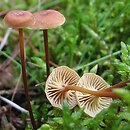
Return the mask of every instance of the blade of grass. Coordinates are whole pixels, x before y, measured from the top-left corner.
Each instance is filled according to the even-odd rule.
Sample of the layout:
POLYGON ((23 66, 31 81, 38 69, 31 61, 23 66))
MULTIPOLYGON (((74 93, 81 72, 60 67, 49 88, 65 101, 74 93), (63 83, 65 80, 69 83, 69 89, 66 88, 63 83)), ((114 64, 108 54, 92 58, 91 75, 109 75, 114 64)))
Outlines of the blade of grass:
POLYGON ((18 62, 13 58, 3 51, 0 51, 0 54, 8 58, 9 59, 20 68, 21 68, 21 66, 19 62, 18 62))
POLYGON ((74 67, 73 69, 77 71, 78 70, 83 69, 85 67, 90 66, 95 64, 99 64, 98 63, 108 59, 108 58, 112 58, 110 57, 115 56, 121 53, 121 51, 116 51, 118 52, 115 52, 106 56, 103 57, 99 59, 93 61, 87 64, 74 67))
POLYGON ((107 44, 94 30, 87 25, 83 24, 83 26, 90 35, 95 39, 99 41, 100 45, 100 47, 103 47, 104 49, 108 49, 107 44))

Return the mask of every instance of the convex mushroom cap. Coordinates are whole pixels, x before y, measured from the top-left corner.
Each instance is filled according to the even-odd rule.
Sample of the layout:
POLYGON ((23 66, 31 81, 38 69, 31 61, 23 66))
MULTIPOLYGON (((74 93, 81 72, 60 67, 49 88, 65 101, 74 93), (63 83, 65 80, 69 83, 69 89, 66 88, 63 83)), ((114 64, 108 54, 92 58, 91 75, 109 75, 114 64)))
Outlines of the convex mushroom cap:
POLYGON ((41 10, 43 11, 39 11, 33 14, 33 15, 35 19, 35 24, 29 27, 32 29, 48 29, 55 28, 63 24, 64 24, 65 20, 65 17, 59 12, 55 10, 41 10))
POLYGON ((14 28, 25 28, 29 26, 32 26, 33 25, 35 21, 34 20, 33 14, 31 12, 22 10, 11 10, 13 11, 9 11, 4 18, 4 20, 6 24, 7 25, 14 28))
POLYGON ((75 96, 75 92, 74 90, 70 90, 64 93, 64 88, 69 85, 76 85, 80 78, 78 74, 74 71, 68 67, 64 66, 60 66, 60 67, 55 68, 49 76, 46 82, 45 91, 47 98, 50 102, 53 105, 51 106, 57 107, 61 109, 62 109, 62 104, 64 99, 66 100, 71 110, 73 108, 77 105, 76 97, 75 96))
MULTIPOLYGON (((86 94, 76 91, 76 96, 78 104, 80 108, 85 108, 84 111, 87 114, 92 117, 94 117, 105 108, 108 108, 110 106, 112 99, 107 97, 97 97, 93 95, 89 94, 86 94)), ((108 88, 111 86, 104 81, 106 80, 104 80, 99 76, 95 74, 91 73, 85 73, 80 79, 78 83, 77 82, 77 86, 85 88, 91 90, 96 91, 101 90, 107 88, 108 88)))

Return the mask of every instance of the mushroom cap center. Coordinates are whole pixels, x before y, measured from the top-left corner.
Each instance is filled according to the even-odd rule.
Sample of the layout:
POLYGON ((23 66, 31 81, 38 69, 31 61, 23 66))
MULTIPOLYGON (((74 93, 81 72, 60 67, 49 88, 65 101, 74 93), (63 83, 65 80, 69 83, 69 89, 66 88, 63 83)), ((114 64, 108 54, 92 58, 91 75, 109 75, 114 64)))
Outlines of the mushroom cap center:
POLYGON ((7 25, 14 28, 25 28, 34 24, 35 21, 34 20, 33 14, 31 12, 22 10, 13 10, 9 12, 8 12, 4 18, 4 20, 6 24, 7 25))

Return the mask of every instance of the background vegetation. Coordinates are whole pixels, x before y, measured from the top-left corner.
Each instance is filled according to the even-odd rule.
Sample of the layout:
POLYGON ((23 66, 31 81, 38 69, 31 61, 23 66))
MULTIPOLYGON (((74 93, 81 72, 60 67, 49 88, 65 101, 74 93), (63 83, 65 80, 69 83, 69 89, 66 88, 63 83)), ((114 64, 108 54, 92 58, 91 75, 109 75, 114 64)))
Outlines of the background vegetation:
MULTIPOLYGON (((74 69, 81 75, 86 72, 92 72, 96 73, 106 80, 110 85, 115 84, 130 78, 130 25, 129 27, 130 19, 130 0, 110 0, 106 1, 102 0, 30 0, 2 0, 0 3, 0 42, 2 43, 5 35, 10 30, 3 24, 3 19, 6 13, 10 10, 18 9, 29 10, 34 12, 45 9, 54 9, 60 11, 66 17, 66 21, 64 25, 58 28, 49 30, 49 49, 51 61, 58 65, 66 65, 74 69)), ((94 118, 92 118, 83 113, 83 110, 81 110, 77 107, 73 110, 70 111, 66 103, 64 101, 64 107, 63 111, 52 107, 45 96, 44 90, 46 78, 46 74, 44 57, 42 31, 25 30, 27 71, 30 94, 32 101, 34 115, 39 127, 39 130, 70 130, 104 130, 126 130, 130 129, 130 98, 129 85, 124 89, 114 90, 124 98, 121 100, 114 100, 109 109, 103 111, 94 118)), ((14 29, 10 31, 9 36, 0 52, 0 68, 1 66, 0 75, 0 94, 11 100, 12 96, 14 94, 14 102, 25 108, 26 106, 22 85, 20 59, 18 54, 18 32, 14 29), (15 88, 18 90, 13 93, 15 88)), ((1 101, 0 112, 1 129, 7 129, 7 126, 21 130, 24 129, 28 130, 31 129, 29 118, 26 114, 23 114, 14 109, 10 110, 8 105, 1 101), (3 106, 6 110, 3 113, 3 106)), ((53 69, 54 65, 50 68, 53 69)))

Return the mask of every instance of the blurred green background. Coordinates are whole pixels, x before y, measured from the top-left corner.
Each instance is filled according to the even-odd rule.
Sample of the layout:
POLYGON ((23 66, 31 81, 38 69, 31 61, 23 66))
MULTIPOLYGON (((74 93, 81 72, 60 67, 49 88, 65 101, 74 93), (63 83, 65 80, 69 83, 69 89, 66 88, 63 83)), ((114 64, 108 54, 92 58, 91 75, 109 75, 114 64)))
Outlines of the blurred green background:
MULTIPOLYGON (((59 11, 65 16, 66 20, 65 24, 60 27, 53 29, 49 29, 49 46, 50 60, 56 64, 60 66, 65 65, 70 67, 77 71, 80 76, 86 72, 92 72, 96 73, 106 80, 110 85, 115 84, 126 79, 130 78, 130 56, 130 25, 130 0, 106 0, 108 1, 100 0, 0 0, 0 42, 2 43, 6 33, 9 31, 8 27, 4 25, 3 20, 4 17, 7 12, 14 9, 29 10, 33 12, 46 9, 54 9, 59 11), (121 45, 121 41, 122 43, 122 48, 121 45)), ((76 107, 73 111, 81 114, 74 122, 74 119, 70 127, 68 124, 64 124, 65 117, 62 118, 62 111, 58 109, 51 106, 47 100, 44 93, 44 87, 46 79, 46 73, 45 62, 42 57, 45 56, 44 50, 43 43, 42 31, 38 30, 34 31, 34 30, 25 29, 25 40, 28 40, 26 47, 26 56, 27 68, 28 82, 30 89, 31 93, 35 93, 31 96, 35 117, 38 123, 39 127, 43 124, 46 124, 40 129, 46 130, 57 129, 88 130, 92 129, 95 130, 99 129, 114 130, 128 130, 130 127, 130 116, 127 115, 129 111, 129 102, 124 99, 123 101, 115 100, 111 108, 101 114, 94 119, 91 118, 83 114, 83 112, 76 107), (125 112, 128 117, 126 120, 124 114, 116 113, 117 106, 121 107, 121 112, 125 112), (77 122, 82 123, 78 125, 77 122)), ((0 90, 11 90, 17 83, 21 71, 19 54, 15 58, 11 55, 18 53, 18 31, 14 29, 9 33, 9 37, 6 39, 6 43, 0 52, 0 65, 3 70, 0 74, 3 79, 5 75, 5 81, 0 80, 2 84, 0 90), (7 59, 11 60, 12 63, 7 64, 7 59), (12 74, 10 78, 6 74, 6 73, 12 74)), ((27 126, 26 115, 20 115, 20 119, 24 121, 24 126, 17 126, 14 122, 14 126, 18 129, 30 129, 30 126, 27 126)), ((18 98, 23 96, 18 96, 19 92, 17 92, 16 97, 18 103, 18 98)), ((9 115, 7 115, 8 123, 10 122, 9 115)), ((22 106, 26 105, 22 99, 22 106)), ((20 87, 22 90, 22 82, 20 82, 20 87)), ((7 94, 5 95, 10 98, 12 96, 7 94)), ((128 93, 123 91, 117 93, 128 93)), ((55 68, 51 65, 51 69, 55 68)), ((73 116, 69 118, 73 118, 73 116)))

